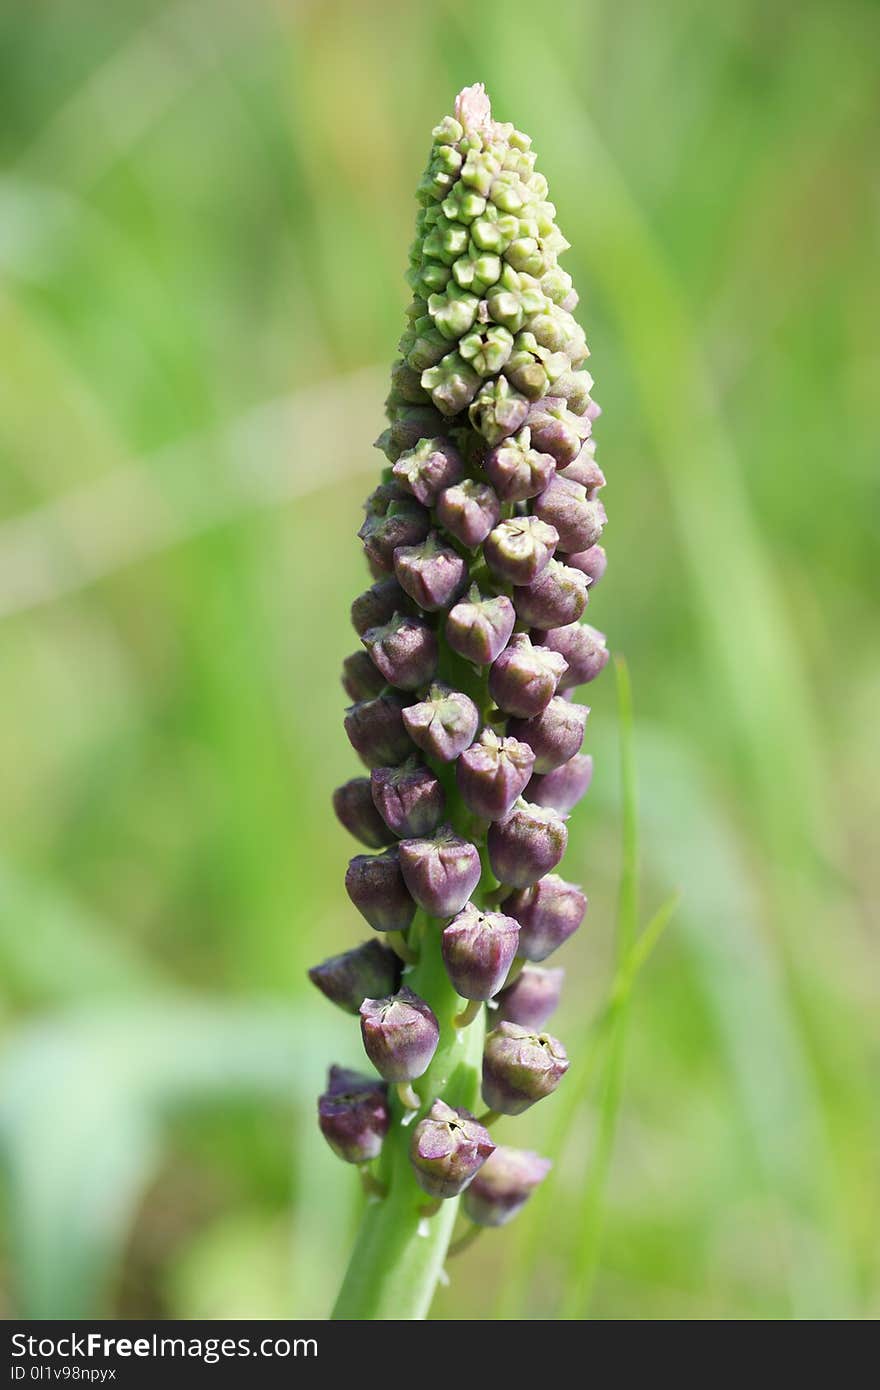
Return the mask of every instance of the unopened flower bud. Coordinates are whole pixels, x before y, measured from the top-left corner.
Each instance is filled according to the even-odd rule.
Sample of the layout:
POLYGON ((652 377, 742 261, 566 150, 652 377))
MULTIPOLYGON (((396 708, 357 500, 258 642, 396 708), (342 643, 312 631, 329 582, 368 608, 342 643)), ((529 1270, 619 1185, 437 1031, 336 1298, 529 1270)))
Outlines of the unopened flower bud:
POLYGON ((565 972, 562 968, 545 968, 529 964, 524 966, 512 984, 498 995, 499 1021, 511 1022, 532 1030, 542 1029, 558 1006, 565 972))
POLYGON ((520 633, 513 636, 490 670, 488 686, 490 694, 500 709, 505 713, 527 718, 540 713, 548 704, 567 668, 567 663, 560 653, 540 646, 534 646, 526 633, 520 633))
POLYGON ((502 820, 506 817, 528 783, 534 767, 534 753, 528 745, 510 737, 499 737, 493 730, 486 728, 479 740, 461 754, 456 765, 456 776, 458 788, 467 806, 475 815, 490 821, 502 820))
POLYGON ((593 769, 593 759, 589 754, 577 753, 556 769, 548 773, 535 775, 528 785, 528 797, 533 803, 553 808, 562 814, 569 814, 586 793, 592 781, 593 769))
POLYGON ((367 1055, 385 1081, 397 1083, 415 1079, 423 1074, 433 1058, 440 1036, 438 1021, 428 1004, 404 985, 396 995, 364 999, 360 1006, 362 1040, 367 1055))
POLYGON ((388 623, 367 630, 361 639, 370 658, 387 683, 403 690, 414 690, 427 683, 435 675, 438 658, 438 644, 434 631, 423 619, 396 613, 388 623))
POLYGON ((430 531, 430 514, 412 498, 407 498, 402 501, 393 503, 385 515, 369 515, 358 532, 369 560, 382 571, 391 572, 394 566, 394 553, 397 548, 415 546, 426 538, 430 531))
POLYGON ((504 376, 485 381, 469 408, 469 419, 474 428, 493 446, 509 435, 519 430, 528 415, 529 401, 513 388, 504 376))
POLYGON ((465 1215, 478 1226, 499 1227, 505 1225, 515 1217, 552 1168, 552 1162, 532 1152, 499 1145, 491 1154, 465 1191, 462 1201, 465 1215))
POLYGON ((482 1096, 489 1109, 500 1114, 518 1115, 555 1090, 569 1066, 566 1051, 560 1042, 549 1034, 533 1032, 516 1024, 501 1022, 486 1038, 483 1057, 482 1096))
POLYGON ((564 399, 570 411, 579 416, 587 412, 593 403, 590 393, 594 384, 591 374, 584 370, 567 370, 553 380, 553 396, 564 399))
POLYGON ((342 684, 348 696, 355 702, 370 699, 380 694, 387 684, 386 679, 365 651, 357 651, 343 661, 342 684))
POLYGON ((487 1000, 492 998, 504 984, 517 951, 519 925, 514 919, 497 912, 482 912, 470 901, 443 931, 441 945, 444 964, 454 987, 461 997, 472 1000, 487 1000))
POLYGON ((344 718, 345 731, 353 747, 368 768, 397 763, 412 753, 412 743, 402 718, 406 703, 405 697, 395 691, 389 691, 372 699, 359 702, 347 709, 344 718))
POLYGON ((431 916, 439 918, 451 917, 465 905, 480 879, 481 869, 479 852, 473 844, 459 836, 448 826, 442 826, 432 838, 413 838, 401 841, 399 847, 400 867, 405 885, 415 902, 431 916))
POLYGON ((363 844, 374 849, 382 849, 390 843, 394 837, 377 811, 372 797, 370 779, 365 777, 351 779, 333 792, 333 806, 338 819, 345 829, 363 844))
POLYGON ((535 772, 542 774, 550 772, 564 764, 579 751, 583 740, 586 722, 590 711, 588 707, 570 702, 560 696, 555 696, 542 713, 528 720, 511 720, 509 724, 510 734, 531 746, 535 754, 535 772))
POLYGON ((396 461, 402 453, 414 447, 421 438, 440 437, 445 426, 444 419, 432 405, 414 405, 396 409, 391 425, 375 442, 375 447, 381 449, 392 462, 396 461))
POLYGON ((404 931, 410 926, 415 915, 416 905, 407 889, 402 872, 397 845, 379 854, 354 856, 349 863, 345 878, 345 887, 352 902, 368 923, 377 931, 404 931))
POLYGON ((436 509, 438 522, 455 538, 470 549, 482 544, 486 537, 499 520, 501 512, 499 499, 492 487, 485 483, 469 478, 447 488, 437 498, 436 509))
POLYGON ((403 545, 394 551, 394 569, 398 581, 406 592, 423 610, 431 612, 446 607, 461 593, 467 582, 467 563, 459 553, 441 541, 436 533, 432 533, 427 539, 417 545, 403 545))
POLYGON ((445 799, 441 784, 429 769, 414 757, 399 766, 374 769, 371 774, 371 791, 374 805, 388 829, 400 838, 426 835, 435 829, 442 817, 445 799))
POLYGON ((359 946, 329 958, 308 971, 309 979, 330 1001, 349 1013, 357 1014, 364 999, 392 994, 398 989, 403 965, 396 953, 381 943, 378 938, 372 938, 359 946))
POLYGON ((443 762, 451 762, 473 742, 479 723, 479 713, 477 707, 469 697, 440 682, 431 684, 425 701, 409 706, 403 713, 403 722, 411 740, 424 752, 443 762))
POLYGON ((607 569, 607 557, 604 548, 597 544, 582 551, 565 555, 565 563, 569 566, 580 570, 593 585, 599 582, 607 569))
POLYGON ((536 517, 526 516, 503 521, 491 531, 484 544, 484 556, 492 573, 504 581, 519 585, 531 585, 549 562, 558 542, 558 532, 536 517))
POLYGON ((490 665, 504 650, 512 634, 516 619, 515 609, 510 599, 505 595, 483 598, 476 586, 472 586, 466 598, 459 601, 450 611, 446 619, 445 632, 448 643, 456 653, 475 665, 490 665))
POLYGON ((553 809, 530 804, 520 799, 505 820, 491 824, 487 837, 487 846, 492 870, 500 882, 516 887, 526 887, 554 869, 563 856, 567 845, 568 834, 564 819, 553 809))
POLYGON ((560 561, 551 559, 534 580, 525 585, 514 587, 513 600, 519 620, 537 628, 548 628, 578 621, 585 608, 588 600, 588 581, 581 571, 571 568, 560 561))
POLYGON ((395 579, 390 577, 378 581, 354 600, 351 606, 351 622, 358 636, 362 637, 368 629, 388 622, 395 613, 404 613, 410 611, 410 601, 395 579))
POLYGON ((443 1199, 457 1196, 472 1180, 495 1147, 487 1129, 465 1109, 451 1107, 439 1098, 434 1102, 428 1115, 415 1126, 410 1144, 410 1159, 419 1185, 430 1197, 443 1199))
POLYGON ((567 940, 580 926, 587 909, 587 899, 579 885, 564 880, 556 874, 550 874, 531 886, 515 892, 507 897, 502 905, 505 912, 515 917, 520 924, 520 937, 519 952, 526 960, 541 962, 567 940))
POLYGON ((606 480, 602 471, 595 459, 595 441, 588 439, 575 459, 559 472, 559 476, 581 484, 586 489, 588 496, 593 497, 599 489, 605 486, 606 480))
POLYGON ((533 406, 528 415, 528 423, 531 433, 533 447, 552 455, 560 469, 570 464, 578 455, 584 442, 591 434, 591 421, 587 415, 578 416, 569 410, 565 401, 560 398, 547 397, 533 406))
POLYGON ((427 439, 421 439, 414 448, 403 453, 393 466, 393 475, 406 490, 414 496, 419 503, 428 508, 434 506, 441 491, 461 480, 464 470, 460 454, 450 440, 440 437, 427 439))
POLYGON ((584 623, 574 622, 566 625, 554 627, 538 632, 538 639, 547 647, 562 654, 568 664, 568 670, 560 682, 560 689, 565 690, 591 681, 602 672, 609 659, 605 635, 596 629, 584 623))
POLYGON ((330 1071, 327 1091, 318 1100, 319 1128, 333 1151, 346 1162, 365 1163, 377 1157, 390 1124, 390 1113, 387 1098, 387 1088, 374 1077, 367 1077, 353 1071, 334 1066, 330 1071))
POLYGON ((506 502, 513 502, 535 497, 547 487, 555 472, 555 461, 551 455, 531 447, 531 435, 527 427, 490 450, 485 459, 484 466, 499 498, 506 502))
POLYGON ((534 502, 534 513, 558 531, 560 549, 567 552, 575 552, 586 549, 599 541, 607 519, 603 503, 597 498, 589 500, 586 489, 579 483, 569 478, 555 477, 534 502))

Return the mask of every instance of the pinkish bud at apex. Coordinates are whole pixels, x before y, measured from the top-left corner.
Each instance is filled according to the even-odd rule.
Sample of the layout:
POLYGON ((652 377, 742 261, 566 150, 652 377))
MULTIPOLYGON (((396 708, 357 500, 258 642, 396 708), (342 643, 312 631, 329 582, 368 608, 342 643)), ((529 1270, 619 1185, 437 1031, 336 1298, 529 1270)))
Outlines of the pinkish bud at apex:
POLYGON ((518 620, 536 628, 548 628, 578 621, 585 608, 588 600, 588 579, 578 570, 552 558, 534 580, 525 585, 514 587, 513 598, 518 620))
POLYGON ((586 549, 599 541, 607 519, 603 503, 597 498, 590 500, 584 487, 572 479, 557 476, 534 502, 534 513, 557 530, 559 537, 559 548, 564 551, 575 552, 586 549))
POLYGON ((373 698, 383 691, 387 683, 386 679, 365 651, 358 651, 345 658, 343 663, 342 684, 347 695, 355 702, 373 698))
POLYGON ((531 447, 530 429, 526 428, 490 450, 484 461, 484 468, 500 499, 505 502, 514 502, 536 497, 547 487, 554 475, 556 466, 552 456, 531 447))
POLYGON ((526 516, 503 521, 489 534, 484 544, 484 556, 492 573, 505 582, 520 585, 532 584, 551 559, 558 542, 558 532, 536 517, 526 516))
POLYGON ((346 1162, 365 1163, 377 1157, 390 1124, 390 1114, 385 1086, 373 1077, 367 1077, 353 1071, 334 1066, 331 1070, 327 1090, 318 1100, 318 1115, 321 1132, 334 1152, 346 1162))
POLYGON ((395 613, 403 613, 410 610, 410 601, 395 579, 390 577, 378 581, 354 600, 351 606, 351 622, 358 636, 362 637, 369 628, 380 626, 390 620, 395 613))
POLYGON ((395 691, 389 691, 372 699, 359 702, 346 710, 344 721, 345 730, 351 744, 368 768, 400 762, 413 752, 412 742, 404 724, 402 715, 406 705, 406 698, 395 691))
POLYGON ((568 554, 564 557, 564 561, 568 566, 580 570, 593 585, 599 582, 607 569, 607 558, 605 550, 601 545, 596 544, 582 551, 568 554))
POLYGON ((597 677, 606 666, 609 658, 605 635, 587 624, 574 622, 569 624, 539 631, 536 636, 545 646, 562 654, 568 664, 568 670, 560 683, 560 689, 565 690, 591 681, 597 677))
POLYGON ((451 441, 445 438, 420 439, 412 449, 403 453, 394 464, 392 471, 396 480, 424 506, 429 508, 434 506, 441 491, 460 481, 464 472, 461 456, 451 441))
POLYGON ((487 484, 469 478, 447 488, 439 496, 436 505, 437 519, 449 534, 471 550, 482 543, 499 520, 501 512, 500 503, 495 491, 487 484))

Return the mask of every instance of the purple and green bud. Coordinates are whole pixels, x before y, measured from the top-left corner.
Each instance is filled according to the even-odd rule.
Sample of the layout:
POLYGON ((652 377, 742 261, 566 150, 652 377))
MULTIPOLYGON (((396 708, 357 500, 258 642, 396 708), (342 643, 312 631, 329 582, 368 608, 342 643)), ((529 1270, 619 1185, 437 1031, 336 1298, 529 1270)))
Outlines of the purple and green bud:
POLYGON ((449 417, 457 415, 469 405, 479 390, 482 378, 459 352, 449 352, 438 364, 423 371, 421 375, 421 385, 429 393, 434 404, 442 414, 449 417))
POLYGON ((607 566, 607 557, 604 548, 597 544, 582 551, 565 555, 565 562, 568 566, 578 569, 585 575, 592 585, 598 583, 605 573, 607 566))
POLYGON ((450 826, 442 826, 433 837, 404 839, 398 846, 401 872, 405 886, 412 899, 431 916, 437 918, 450 918, 462 909, 479 882, 481 874, 480 854, 476 846, 461 837, 450 826))
POLYGON ((383 452, 393 464, 406 451, 416 446, 420 439, 440 436, 445 426, 444 419, 433 406, 409 406, 394 409, 391 424, 374 443, 383 452))
POLYGON ((570 567, 559 560, 551 559, 532 582, 514 588, 513 599, 518 619, 535 628, 547 628, 577 622, 587 605, 589 582, 581 571, 570 567))
POLYGON ((499 1227, 505 1225, 515 1217, 552 1168, 552 1162, 530 1151, 498 1146, 493 1152, 465 1190, 462 1201, 465 1214, 476 1225, 486 1227, 499 1227))
POLYGON ((467 1187, 495 1148, 487 1129, 465 1109, 452 1107, 438 1098, 433 1104, 428 1115, 415 1126, 410 1143, 410 1161, 420 1187, 430 1198, 445 1199, 455 1197, 467 1187))
POLYGON ((432 532, 425 540, 415 545, 403 545, 394 551, 393 561, 396 577, 401 586, 419 607, 429 613, 446 607, 458 597, 467 585, 468 573, 467 563, 457 551, 443 543, 436 532, 432 532))
POLYGON ((463 479, 464 469, 460 454, 452 442, 446 438, 437 437, 420 440, 415 447, 403 453, 393 465, 392 473, 401 486, 426 508, 435 506, 440 492, 463 479))
POLYGON ((377 855, 359 855, 351 858, 345 877, 345 889, 354 905, 374 930, 385 932, 405 931, 411 924, 417 907, 407 888, 402 871, 398 849, 396 845, 377 855))
POLYGON ((552 456, 532 448, 530 430, 525 428, 489 451, 484 462, 485 470, 499 498, 505 502, 514 502, 536 497, 543 492, 554 476, 556 465, 552 456))
POLYGON ((604 475, 595 458, 595 440, 588 439, 575 459, 559 472, 559 476, 578 483, 584 487, 589 497, 594 497, 598 490, 605 486, 606 481, 604 475))
POLYGON ((342 684, 347 695, 355 702, 370 699, 380 694, 388 682, 365 651, 357 651, 343 661, 342 684))
POLYGON ((351 622, 358 636, 362 637, 367 630, 387 623, 395 614, 408 612, 410 608, 410 600, 394 578, 386 578, 378 581, 353 601, 351 608, 351 622))
POLYGON ((390 1125, 390 1113, 387 1098, 387 1088, 374 1077, 364 1076, 354 1071, 334 1066, 330 1070, 327 1091, 318 1099, 318 1115, 321 1132, 336 1155, 344 1161, 357 1164, 369 1162, 378 1156, 390 1125))
POLYGON ((394 838, 377 810, 372 797, 370 779, 365 777, 352 778, 333 792, 333 807, 338 819, 345 829, 364 845, 373 849, 384 849, 394 838))
POLYGON ((504 376, 484 381, 469 409, 469 420, 473 426, 491 446, 519 430, 525 421, 529 411, 529 401, 513 388, 504 376))
POLYGON ((591 784, 593 772, 593 760, 590 754, 577 753, 553 771, 533 776, 528 785, 528 798, 536 804, 551 807, 564 815, 570 813, 587 792, 591 784))
POLYGON ((440 525, 469 550, 481 545, 500 518, 501 510, 499 499, 492 487, 485 483, 469 478, 445 489, 438 498, 436 506, 437 519, 440 525))
POLYGON ((605 635, 587 624, 574 622, 569 624, 539 631, 536 635, 543 645, 561 654, 568 664, 568 670, 560 683, 560 689, 564 690, 593 681, 606 666, 609 658, 605 635))
POLYGON ((388 830, 400 838, 429 835, 442 819, 445 803, 443 788, 434 774, 416 758, 412 757, 399 766, 377 768, 372 771, 370 780, 372 799, 374 806, 388 830))
POLYGON ((426 699, 408 707, 402 713, 403 723, 408 736, 424 753, 443 762, 451 762, 472 743, 479 725, 479 712, 473 701, 466 695, 440 682, 435 682, 430 687, 426 699))
POLYGON ((487 845, 490 862, 494 874, 500 882, 518 888, 526 887, 553 870, 561 860, 567 846, 568 834, 564 819, 554 809, 530 804, 520 798, 505 820, 493 823, 488 830, 487 845))
POLYGON ((527 964, 522 969, 512 984, 498 994, 499 1021, 513 1023, 530 1030, 541 1030, 559 1005, 565 971, 561 968, 548 968, 527 964))
POLYGON ((555 477, 534 502, 534 513, 556 529, 559 535, 559 549, 568 552, 578 552, 589 548, 599 541, 607 519, 603 504, 598 498, 590 499, 585 488, 579 483, 569 478, 555 477))
POLYGON ((393 501, 385 515, 369 514, 358 532, 368 558, 380 571, 391 572, 394 567, 394 552, 400 547, 413 547, 423 541, 430 532, 430 514, 412 498, 405 498, 400 501, 393 501))
POLYGON ((456 765, 456 776, 458 788, 468 809, 482 819, 493 821, 503 820, 509 813, 529 782, 534 768, 534 754, 529 746, 513 738, 500 736, 487 727, 483 732, 479 740, 461 754, 456 765))
POLYGON ((396 1083, 415 1080, 426 1071, 436 1051, 440 1034, 437 1018, 427 1003, 403 985, 397 994, 376 998, 365 998, 359 1008, 362 1038, 366 1055, 386 1082, 396 1083))
POLYGON ((330 1001, 348 1013, 357 1014, 363 1001, 367 998, 380 997, 394 993, 399 987, 402 970, 401 959, 377 938, 373 938, 356 947, 329 958, 308 970, 309 979, 330 1001))
POLYGON ((508 596, 483 597, 476 585, 472 585, 465 599, 460 600, 448 613, 445 628, 446 640, 453 651, 476 666, 490 666, 504 650, 512 635, 516 620, 516 612, 508 596))
POLYGON ((423 619, 395 613, 388 623, 368 629, 361 639, 372 662, 388 684, 403 690, 415 690, 430 681, 436 672, 438 660, 438 644, 434 631, 423 619))
POLYGON ((443 931, 441 944, 443 959, 449 977, 458 994, 465 999, 483 1001, 491 999, 503 985, 517 953, 519 926, 515 920, 499 912, 483 912, 470 901, 443 931))
POLYGON ((580 452, 584 442, 591 434, 592 424, 588 414, 575 415, 562 398, 547 397, 533 406, 529 412, 528 420, 533 446, 553 456, 559 469, 563 469, 572 463, 580 452))
POLYGON ((567 663, 560 653, 540 646, 534 646, 526 633, 520 633, 513 636, 506 648, 492 665, 489 675, 489 693, 504 713, 524 718, 539 714, 549 703, 567 669, 567 663))
POLYGON ((531 886, 519 890, 508 896, 502 905, 504 911, 517 919, 520 925, 519 954, 529 961, 539 962, 545 959, 574 934, 582 922, 588 905, 586 896, 578 885, 564 880, 556 874, 550 874, 531 886))
POLYGON ((528 720, 510 720, 509 728, 512 735, 530 746, 535 754, 535 772, 542 774, 550 772, 567 762, 579 752, 583 741, 586 722, 590 712, 589 707, 573 703, 560 696, 555 696, 540 714, 528 720))
POLYGON ((399 763, 413 752, 412 743, 403 719, 403 711, 408 708, 406 697, 394 691, 388 691, 372 699, 360 701, 346 710, 344 720, 345 731, 352 746, 368 768, 399 763))
POLYGON ((533 1031, 514 1023, 502 1022, 486 1037, 483 1057, 482 1094, 484 1102, 491 1111, 507 1115, 519 1115, 555 1090, 568 1069, 569 1061, 563 1045, 549 1034, 533 1031))
POLYGON ((503 521, 491 531, 484 544, 484 556, 492 574, 505 582, 517 585, 531 585, 550 561, 558 542, 558 532, 536 517, 525 516, 503 521))

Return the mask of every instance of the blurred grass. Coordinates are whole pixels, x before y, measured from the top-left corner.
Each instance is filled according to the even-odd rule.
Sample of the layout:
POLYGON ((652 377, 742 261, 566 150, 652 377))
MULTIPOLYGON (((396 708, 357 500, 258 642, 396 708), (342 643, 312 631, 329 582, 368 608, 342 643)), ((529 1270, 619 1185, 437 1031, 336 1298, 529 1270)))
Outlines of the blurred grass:
MULTIPOLYGON (((686 0, 657 7, 562 0, 539 28, 523 0, 423 7, 369 0, 289 4, 74 0, 0 14, 0 615, 0 765, 3 769, 0 940, 6 1077, 40 1038, 92 1038, 78 1065, 54 1042, 32 1082, 47 1122, 4 1095, 8 1308, 56 1313, 111 1207, 85 1222, 81 1245, 49 1249, 46 1223, 85 1178, 115 1096, 131 1121, 127 1196, 92 1306, 136 1316, 319 1312, 343 1266, 351 1185, 316 1144, 308 1110, 276 1103, 315 1090, 334 1022, 314 1028, 303 968, 353 938, 341 881, 348 846, 326 811, 329 792, 353 767, 339 724, 348 603, 364 579, 353 530, 374 470, 385 375, 407 301, 402 276, 428 131, 464 82, 485 80, 499 112, 532 132, 568 238, 603 409, 598 435, 608 483, 610 570, 590 609, 633 671, 646 901, 681 888, 682 905, 638 989, 591 1312, 606 1318, 876 1316, 879 1307, 876 867, 879 659, 876 589, 876 86, 877 8, 867 0, 708 9, 686 0), (208 1110, 184 1097, 173 1125, 156 1125, 144 1091, 112 1064, 124 1042, 183 1080, 194 1038, 163 1023, 168 993, 183 994, 256 1052, 261 1010, 280 1022, 259 1121, 219 1082, 208 1110), (55 1156, 36 1170, 49 1186, 23 1206, 15 1183, 24 1151, 55 1156), (142 1040, 145 1009, 168 1048, 142 1040)), ((558 1032, 583 1036, 612 976, 619 806, 609 677, 591 691, 596 784, 573 827, 567 869, 588 884, 591 924, 565 951, 570 984, 558 1032)), ((572 1219, 598 1135, 591 1103, 579 1106, 509 1311, 528 1317, 560 1317, 578 1258, 572 1219)), ((514 1226, 458 1261, 436 1316, 491 1317, 503 1268, 524 1245, 514 1226)), ((559 1129, 561 1098, 531 1113, 526 1141, 537 1148, 559 1129)))

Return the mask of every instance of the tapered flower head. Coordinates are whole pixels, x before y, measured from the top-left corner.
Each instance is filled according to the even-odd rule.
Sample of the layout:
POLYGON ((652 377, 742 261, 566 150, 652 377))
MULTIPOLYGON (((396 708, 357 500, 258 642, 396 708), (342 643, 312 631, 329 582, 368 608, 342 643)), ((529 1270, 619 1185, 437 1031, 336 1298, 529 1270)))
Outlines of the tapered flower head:
POLYGON ((457 834, 448 826, 442 826, 432 838, 413 838, 402 841, 399 846, 400 866, 407 889, 418 904, 432 917, 445 918, 459 912, 470 897, 480 879, 481 869, 479 852, 474 845, 457 834))
POLYGON ((370 780, 372 800, 384 823, 393 834, 402 838, 428 834, 436 828, 443 814, 445 799, 441 784, 431 771, 414 756, 399 766, 373 769, 370 780))
POLYGON ((484 598, 476 586, 472 585, 467 595, 450 610, 446 620, 445 632, 448 643, 457 654, 476 665, 489 665, 499 657, 509 642, 516 620, 516 614, 511 600, 505 595, 484 598))
POLYGON ((588 790, 592 780, 593 760, 589 754, 577 753, 552 772, 534 775, 527 787, 529 799, 536 804, 551 807, 564 815, 572 811, 588 790))
POLYGON ((564 690, 593 680, 606 667, 609 657, 605 635, 587 624, 574 622, 567 625, 542 630, 538 635, 543 644, 549 648, 562 654, 568 664, 568 669, 560 683, 560 688, 564 690))
POLYGON ((344 721, 345 731, 353 747, 368 768, 397 763, 412 753, 413 745, 403 719, 403 713, 407 705, 406 698, 393 690, 371 699, 358 702, 346 711, 344 721))
POLYGON ((346 891, 354 905, 369 924, 377 931, 403 931, 409 927, 415 914, 416 905, 407 889, 402 872, 398 849, 396 845, 380 854, 355 856, 349 863, 345 878, 346 891))
POLYGON ((567 846, 568 832, 563 818, 553 809, 530 804, 520 799, 505 820, 491 824, 487 837, 489 857, 493 872, 500 881, 515 887, 526 887, 555 868, 561 859, 567 846))
POLYGON ((473 1000, 490 1000, 503 985, 517 952, 519 925, 515 920, 498 912, 484 912, 469 902, 444 930, 442 936, 442 953, 447 972, 460 997, 473 1000))
POLYGON ((386 1087, 375 1078, 334 1066, 330 1071, 327 1091, 318 1100, 319 1125, 323 1135, 337 1156, 347 1162, 364 1163, 378 1157, 390 1124, 386 1087))
POLYGON ((440 682, 435 682, 429 689, 426 699, 407 708, 403 713, 403 722, 410 739, 425 753, 443 762, 450 762, 472 743, 479 723, 479 713, 475 704, 468 696, 440 682))
POLYGON ((396 1083, 415 1079, 423 1074, 433 1058, 440 1036, 438 1021, 428 1004, 404 985, 396 994, 379 998, 365 998, 359 1008, 364 1048, 371 1062, 386 1081, 396 1083))
POLYGON ((568 1069, 569 1061, 563 1045, 549 1034, 535 1032, 514 1023, 502 1022, 486 1036, 483 1059, 482 1098, 490 1110, 507 1115, 518 1115, 555 1090, 568 1069))
POLYGON ((372 796, 370 779, 365 777, 351 779, 333 792, 333 806, 340 823, 357 839, 369 848, 378 849, 384 848, 395 838, 377 811, 372 796))
POLYGON ((388 623, 367 630, 362 638, 367 653, 388 684, 403 690, 415 690, 428 682, 436 672, 438 657, 437 637, 431 627, 422 619, 396 613, 388 623))
POLYGON ((583 741, 586 722, 590 712, 588 707, 572 703, 560 696, 555 696, 541 713, 531 719, 510 721, 509 727, 512 735, 530 746, 535 754, 535 771, 542 774, 552 771, 566 762, 578 752, 583 741))
POLYGON ((467 478, 462 481, 445 489, 438 498, 436 505, 437 521, 459 542, 471 549, 481 544, 499 520, 501 512, 500 500, 490 484, 467 478))
POLYGON ((447 606, 463 591, 467 581, 467 564, 458 552, 443 542, 435 532, 416 545, 403 545, 395 550, 393 560, 396 577, 401 586, 420 608, 431 613, 447 606))
POLYGON ((551 1161, 531 1152, 499 1145, 486 1161, 465 1191, 463 1198, 463 1205, 466 1216, 477 1225, 489 1227, 503 1226, 515 1217, 552 1168, 551 1161))
POLYGON ((576 622, 585 609, 588 599, 588 580, 582 572, 552 558, 533 581, 514 588, 513 599, 518 619, 536 628, 548 628, 576 622))
POLYGON ((410 1160, 420 1187, 431 1197, 443 1199, 455 1197, 465 1189, 494 1150, 495 1146, 486 1128, 465 1109, 452 1107, 439 1099, 434 1102, 428 1115, 414 1127, 410 1147, 410 1160))
POLYGON ((529 961, 540 962, 552 953, 579 928, 587 909, 587 899, 579 885, 564 880, 556 874, 549 874, 538 882, 514 892, 505 899, 502 905, 504 912, 516 918, 520 925, 519 953, 529 961))
POLYGON ((586 490, 581 484, 569 478, 557 477, 552 480, 534 503, 535 514, 554 527, 559 535, 559 546, 561 550, 571 552, 583 550, 597 543, 601 536, 607 518, 603 504, 598 498, 590 500, 586 490))
POLYGON ((553 1014, 559 1003, 565 971, 561 968, 544 968, 527 963, 509 986, 498 995, 499 1022, 512 1022, 530 1030, 540 1030, 553 1014))
POLYGON ((503 581, 522 586, 532 584, 550 560, 558 542, 558 534, 555 529, 535 517, 525 516, 501 522, 488 536, 484 544, 484 555, 491 572, 503 581))
POLYGON ((483 732, 479 740, 461 754, 456 765, 456 777, 459 790, 468 808, 477 816, 492 821, 505 819, 528 783, 534 767, 534 753, 528 745, 510 737, 501 737, 488 727, 483 732))
POLYGON ((349 1013, 357 1014, 364 999, 378 997, 394 993, 398 989, 403 964, 397 955, 374 937, 352 949, 331 957, 309 970, 309 978, 329 1000, 349 1013))
POLYGON ((419 440, 415 447, 403 453, 394 464, 392 471, 396 480, 424 506, 429 508, 435 505, 442 490, 460 481, 464 472, 461 456, 451 440, 439 437, 419 440))
POLYGON ((520 633, 512 637, 506 648, 495 661, 489 674, 489 693, 503 712, 522 717, 536 716, 548 705, 568 667, 560 653, 540 646, 534 646, 528 634, 520 633))

